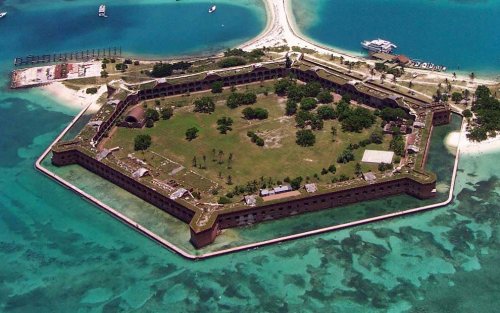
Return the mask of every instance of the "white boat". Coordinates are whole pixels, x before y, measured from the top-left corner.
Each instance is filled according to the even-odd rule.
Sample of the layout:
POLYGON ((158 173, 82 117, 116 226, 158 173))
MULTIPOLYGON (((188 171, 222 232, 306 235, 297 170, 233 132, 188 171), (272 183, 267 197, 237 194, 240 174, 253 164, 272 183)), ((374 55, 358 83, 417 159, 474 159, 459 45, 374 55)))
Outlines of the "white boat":
POLYGON ((107 17, 106 12, 106 6, 103 4, 102 3, 99 7, 98 14, 99 17, 107 17))
POLYGON ((2 18, 7 15, 7 12, 0 12, 0 18, 2 18))
POLYGON ((369 41, 365 41, 361 42, 361 45, 366 49, 372 52, 376 52, 391 53, 393 49, 397 48, 397 46, 391 42, 386 40, 380 39, 381 38, 378 39, 369 41))
POLYGON ((208 13, 212 13, 216 11, 217 8, 216 5, 213 5, 208 11, 208 13))

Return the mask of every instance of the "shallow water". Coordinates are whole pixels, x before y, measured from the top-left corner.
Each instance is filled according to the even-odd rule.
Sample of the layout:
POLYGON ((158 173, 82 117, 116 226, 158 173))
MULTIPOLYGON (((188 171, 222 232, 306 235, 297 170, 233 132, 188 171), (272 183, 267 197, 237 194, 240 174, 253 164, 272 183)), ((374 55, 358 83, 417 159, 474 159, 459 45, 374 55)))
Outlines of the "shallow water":
MULTIPOLYGON (((75 112, 32 90, 15 92, 2 89, 0 93, 0 241, 0 312, 199 312, 203 310, 213 312, 496 312, 499 306, 500 218, 500 187, 496 165, 500 152, 477 156, 461 156, 454 203, 444 208, 421 214, 350 229, 198 262, 188 261, 160 247, 33 169, 34 161, 71 119, 75 112)), ((6 50, 3 45, 0 50, 1 83, 5 83, 14 53, 30 54, 32 50, 6 50)), ((439 162, 440 154, 431 156, 429 162, 439 162)), ((23 32, 14 36, 29 38, 30 34, 23 32)), ((4 1, 0 6, 12 5, 13 1, 4 1)), ((60 1, 69 7, 78 4, 60 1)))

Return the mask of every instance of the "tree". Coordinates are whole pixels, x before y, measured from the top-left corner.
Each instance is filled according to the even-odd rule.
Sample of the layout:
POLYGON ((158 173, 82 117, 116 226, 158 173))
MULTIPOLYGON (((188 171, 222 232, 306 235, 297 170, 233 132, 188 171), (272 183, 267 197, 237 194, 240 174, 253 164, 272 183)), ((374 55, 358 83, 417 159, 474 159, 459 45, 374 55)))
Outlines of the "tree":
POLYGON ((354 155, 352 151, 352 149, 348 148, 344 150, 343 150, 339 156, 337 158, 337 163, 347 163, 354 160, 354 155))
POLYGON ((150 146, 152 142, 151 137, 150 135, 142 134, 138 135, 137 135, 134 140, 134 150, 137 151, 142 151, 147 150, 150 146))
POLYGON ((170 64, 166 63, 163 63, 159 62, 161 63, 156 63, 153 67, 152 71, 150 73, 151 76, 154 77, 158 78, 162 77, 166 77, 171 75, 173 71, 173 66, 170 64))
POLYGON ((168 107, 166 108, 162 108, 160 112, 161 117, 163 120, 167 120, 171 118, 173 115, 173 109, 168 107))
POLYGON ((390 143, 390 149, 394 151, 396 155, 400 156, 404 156, 405 154, 405 143, 403 137, 400 135, 394 135, 390 143))
POLYGON ((211 87, 211 92, 214 93, 222 93, 223 89, 223 82, 221 81, 217 81, 213 83, 211 87))
POLYGON ((207 113, 209 113, 214 112, 215 108, 215 104, 212 98, 208 97, 203 97, 194 101, 194 112, 207 113))
POLYGON ((385 79, 386 79, 386 74, 384 73, 382 73, 380 78, 381 84, 383 84, 385 79))
POLYGON ((337 173, 336 172, 336 166, 333 164, 328 167, 328 171, 333 174, 337 173))
POLYGON ((362 171, 360 163, 356 163, 355 168, 355 174, 359 176, 360 175, 362 174, 362 171))
POLYGON ((300 107, 301 109, 306 111, 310 111, 316 108, 317 106, 317 100, 311 97, 306 97, 308 98, 303 98, 300 103, 300 107))
POLYGON ((377 144, 381 144, 383 141, 383 135, 382 131, 378 130, 377 130, 372 133, 371 133, 370 137, 370 141, 373 143, 377 144))
POLYGON ((295 84, 295 82, 293 80, 284 78, 286 79, 282 79, 275 82, 274 87, 275 93, 280 96, 282 96, 286 95, 290 86, 295 84))
POLYGON ((336 111, 330 106, 325 106, 318 107, 317 114, 321 119, 325 120, 334 119, 338 116, 336 116, 336 111))
POLYGON ((193 167, 197 167, 197 159, 195 155, 192 160, 192 165, 193 167))
POLYGON ((465 110, 464 109, 462 113, 465 118, 471 118, 473 116, 471 111, 468 109, 465 110))
POLYGON ((145 116, 146 120, 158 121, 160 117, 160 115, 157 110, 149 108, 148 108, 145 113, 145 116))
POLYGON ((109 76, 107 71, 104 70, 100 72, 101 79, 102 78, 107 78, 109 76))
POLYGON ((298 106, 296 102, 290 99, 288 99, 286 103, 286 107, 285 112, 286 110, 286 115, 294 115, 297 111, 298 106))
POLYGON ((298 130, 296 134, 296 143, 299 145, 303 147, 312 146, 315 144, 315 137, 314 133, 310 130, 298 130))
POLYGON ((303 178, 299 176, 295 178, 290 181, 290 185, 293 190, 297 190, 300 189, 303 178))
POLYGON ((198 128, 194 127, 187 129, 185 135, 187 140, 190 141, 196 138, 199 131, 198 128))
POLYGON ((227 180, 227 185, 232 185, 233 184, 232 180, 232 176, 230 175, 228 175, 227 180))
POLYGON ((245 65, 247 62, 244 58, 236 56, 231 56, 233 57, 228 57, 223 59, 218 62, 217 63, 218 67, 223 68, 233 67, 243 65, 245 65))
POLYGON ((307 83, 301 88, 304 97, 317 97, 320 92, 322 88, 320 83, 315 81, 312 81, 307 83))
POLYGON ((475 77, 475 73, 473 72, 472 71, 469 75, 469 77, 472 83, 473 80, 474 82, 475 77))
POLYGON ((332 141, 335 142, 336 140, 337 130, 338 129, 334 126, 331 127, 332 141))
POLYGON ((458 92, 453 92, 451 97, 452 101, 454 101, 457 105, 462 99, 463 101, 463 98, 462 93, 458 92))
POLYGON ((317 99, 320 103, 324 103, 325 104, 333 102, 333 97, 329 91, 325 90, 323 90, 317 95, 317 99))
POLYGON ((386 107, 380 111, 380 117, 385 121, 393 121, 405 119, 409 118, 408 114, 403 109, 399 108, 394 108, 386 107))
POLYGON ((348 110, 341 121, 343 131, 356 132, 360 132, 362 129, 369 128, 375 123, 375 117, 372 112, 364 108, 359 108, 359 107, 353 110, 348 110))
POLYGON ((290 99, 291 99, 296 102, 300 102, 304 96, 304 91, 303 87, 295 84, 291 84, 293 85, 289 86, 287 94, 289 100, 290 99))
POLYGON ((228 107, 233 109, 238 107, 239 106, 244 105, 248 105, 253 104, 257 101, 257 97, 255 93, 250 92, 244 93, 238 93, 234 92, 229 95, 226 104, 228 107))
POLYGON ((221 134, 226 134, 227 132, 232 130, 232 128, 233 120, 229 117, 223 117, 219 119, 218 118, 217 123, 218 127, 217 128, 221 134))
POLYGON ((246 107, 242 112, 242 113, 246 119, 250 120, 251 119, 258 119, 260 120, 268 118, 268 112, 266 109, 260 108, 256 108, 246 107))

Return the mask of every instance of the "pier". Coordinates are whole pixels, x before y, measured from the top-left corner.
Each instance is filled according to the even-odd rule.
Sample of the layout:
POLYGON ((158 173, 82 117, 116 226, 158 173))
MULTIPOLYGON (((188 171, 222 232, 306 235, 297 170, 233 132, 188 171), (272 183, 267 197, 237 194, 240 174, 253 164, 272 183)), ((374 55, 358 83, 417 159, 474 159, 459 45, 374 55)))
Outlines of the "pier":
POLYGON ((102 49, 92 49, 82 50, 74 52, 57 53, 38 55, 29 55, 25 57, 16 57, 14 60, 14 66, 25 66, 60 62, 77 61, 87 61, 92 59, 99 58, 110 57, 108 58, 121 57, 122 55, 122 47, 109 47, 102 49))

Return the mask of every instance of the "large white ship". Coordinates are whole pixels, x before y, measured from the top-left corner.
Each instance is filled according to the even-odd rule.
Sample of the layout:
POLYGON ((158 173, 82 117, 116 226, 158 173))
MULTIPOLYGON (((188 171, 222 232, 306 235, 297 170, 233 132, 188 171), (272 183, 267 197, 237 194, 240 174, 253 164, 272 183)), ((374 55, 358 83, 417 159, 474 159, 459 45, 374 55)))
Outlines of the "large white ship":
POLYGON ((375 39, 377 40, 365 41, 361 42, 361 45, 366 49, 372 52, 376 52, 391 53, 393 49, 397 48, 397 46, 391 42, 386 40, 380 39, 375 39))
POLYGON ((7 12, 0 12, 0 18, 2 18, 7 15, 7 12))
POLYGON ((214 5, 207 11, 210 13, 211 13, 215 12, 217 8, 216 5, 214 5))

